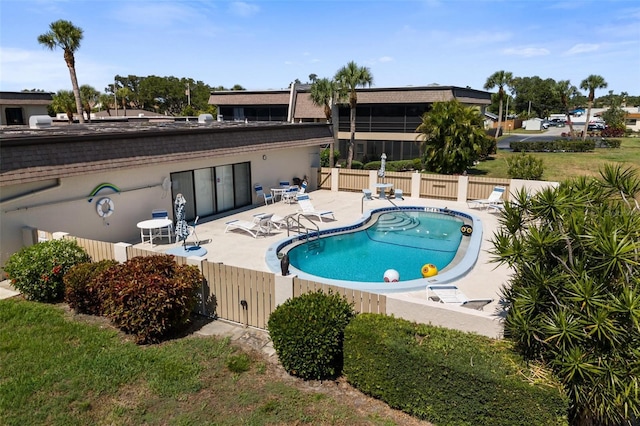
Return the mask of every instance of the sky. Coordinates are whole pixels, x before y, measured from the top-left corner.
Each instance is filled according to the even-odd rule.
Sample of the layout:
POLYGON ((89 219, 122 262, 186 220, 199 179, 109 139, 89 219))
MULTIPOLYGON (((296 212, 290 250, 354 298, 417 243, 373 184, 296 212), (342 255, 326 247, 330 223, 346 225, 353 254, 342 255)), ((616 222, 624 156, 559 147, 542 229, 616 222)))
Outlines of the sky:
POLYGON ((51 23, 62 18, 83 29, 83 38, 75 56, 79 85, 87 84, 102 92, 119 75, 191 78, 214 87, 239 84, 248 90, 286 89, 296 79, 307 83, 310 74, 329 78, 350 61, 369 68, 373 76, 373 88, 438 85, 467 87, 482 90, 489 75, 501 70, 512 72, 514 77, 534 77, 568 80, 577 87, 591 74, 603 76, 608 88, 596 91, 596 96, 624 92, 634 96, 640 96, 640 3, 636 0, 563 1, 511 0, 286 0, 225 1, 214 0, 0 0, 0 91, 43 90, 52 92, 71 89, 70 77, 60 49, 52 51, 37 43, 38 36, 47 32, 51 23))

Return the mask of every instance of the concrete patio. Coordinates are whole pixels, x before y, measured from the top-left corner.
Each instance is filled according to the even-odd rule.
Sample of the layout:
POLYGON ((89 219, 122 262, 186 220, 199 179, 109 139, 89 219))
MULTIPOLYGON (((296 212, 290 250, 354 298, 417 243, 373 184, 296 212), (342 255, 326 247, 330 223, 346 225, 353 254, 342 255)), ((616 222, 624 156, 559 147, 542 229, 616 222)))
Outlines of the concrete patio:
MULTIPOLYGON (((234 266, 263 271, 270 271, 265 262, 265 254, 269 246, 278 241, 287 237, 287 229, 273 229, 270 235, 253 238, 249 233, 239 230, 231 230, 225 233, 226 223, 233 220, 252 220, 255 214, 270 213, 283 217, 298 211, 297 204, 276 203, 267 205, 255 205, 242 211, 201 220, 196 227, 197 236, 208 253, 204 256, 207 260, 234 266)), ((490 241, 498 224, 498 216, 488 210, 474 208, 470 209, 466 203, 452 201, 405 197, 404 200, 391 200, 399 206, 441 207, 471 213, 481 219, 483 227, 483 238, 480 255, 476 264, 470 273, 453 283, 470 299, 491 298, 495 301, 484 308, 483 314, 497 315, 500 313, 497 303, 500 297, 500 290, 509 278, 509 268, 490 262, 491 257, 487 251, 493 247, 490 241)), ((356 223, 362 217, 361 208, 365 210, 391 206, 390 201, 381 199, 363 200, 363 193, 319 190, 309 193, 316 210, 333 210, 336 220, 315 221, 320 229, 339 227, 356 223)), ((387 298, 445 307, 445 305, 427 300, 426 290, 404 293, 389 293, 387 298)), ((155 240, 153 250, 162 253, 179 246, 183 243, 169 243, 167 239, 155 240)), ((150 249, 149 243, 142 244, 139 240, 130 242, 139 248, 150 249)), ((190 244, 196 240, 193 236, 186 241, 190 244)), ((445 308, 470 310, 455 306, 445 308)))

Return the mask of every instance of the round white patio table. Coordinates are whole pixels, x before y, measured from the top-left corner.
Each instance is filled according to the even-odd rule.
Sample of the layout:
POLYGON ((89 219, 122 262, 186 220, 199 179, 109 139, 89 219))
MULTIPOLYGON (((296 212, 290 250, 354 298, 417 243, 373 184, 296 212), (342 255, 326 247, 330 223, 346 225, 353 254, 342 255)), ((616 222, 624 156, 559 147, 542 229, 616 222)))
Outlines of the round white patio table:
POLYGON ((379 198, 382 199, 386 199, 386 196, 385 192, 387 188, 392 188, 393 186, 393 184, 389 183, 376 183, 374 186, 379 189, 379 198))
MULTIPOLYGON (((151 219, 142 221, 136 224, 140 230, 142 243, 145 243, 147 238, 152 248, 153 246, 153 240, 155 232, 168 227, 172 225, 172 220, 167 218, 161 218, 157 219, 151 219), (148 234, 144 232, 148 230, 148 234)), ((171 232, 168 233, 169 242, 171 243, 171 232)), ((162 234, 160 234, 160 238, 162 238, 162 234)))

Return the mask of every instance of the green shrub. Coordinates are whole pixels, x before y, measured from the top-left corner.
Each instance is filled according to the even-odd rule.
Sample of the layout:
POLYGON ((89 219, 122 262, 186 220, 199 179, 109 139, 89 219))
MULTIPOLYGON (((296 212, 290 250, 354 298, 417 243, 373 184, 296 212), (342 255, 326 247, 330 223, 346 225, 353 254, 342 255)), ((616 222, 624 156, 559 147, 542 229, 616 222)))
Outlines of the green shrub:
MULTIPOLYGON (((324 167, 332 167, 329 163, 329 148, 326 148, 321 151, 320 158, 321 166, 324 167)), ((340 153, 339 151, 334 149, 334 166, 336 163, 337 165, 340 158, 340 153)))
POLYGON ((309 293, 288 300, 276 308, 269 318, 268 325, 269 332, 276 352, 282 365, 290 374, 304 379, 318 380, 337 377, 341 374, 343 359, 342 347, 344 330, 355 314, 353 307, 341 296, 330 291, 327 295, 321 291, 309 293))
POLYGON ((137 343, 155 343, 186 325, 196 304, 199 290, 202 282, 202 276, 197 267, 177 264, 172 256, 159 255, 146 257, 135 257, 124 263, 105 270, 100 277, 104 282, 102 297, 104 312, 118 328, 127 333, 135 335, 137 343))
MULTIPOLYGON (((420 158, 415 159, 409 160, 388 161, 385 165, 385 171, 405 171, 422 170, 422 164, 420 158)), ((377 160, 366 163, 363 167, 363 169, 368 170, 379 170, 381 166, 381 161, 377 160)))
POLYGON ((595 150, 595 141, 589 139, 584 141, 572 139, 559 139, 552 141, 515 141, 510 143, 510 147, 513 151, 520 152, 589 152, 595 150))
POLYGON ((63 280, 65 287, 65 300, 69 305, 73 309, 78 313, 97 315, 102 315, 102 292, 103 281, 99 279, 101 273, 113 266, 118 265, 118 262, 114 260, 105 260, 95 263, 83 263, 75 265, 64 275, 63 280))
POLYGON ((351 168, 354 169, 361 170, 363 167, 363 163, 359 161, 353 159, 351 168))
POLYGON ((236 355, 231 355, 227 358, 225 363, 227 367, 231 372, 236 373, 242 373, 250 370, 251 363, 251 359, 247 353, 243 353, 236 355))
POLYGON ((385 402, 392 407, 435 424, 508 426, 519 425, 567 425, 568 403, 559 383, 541 366, 528 366, 512 352, 507 341, 499 341, 480 336, 376 314, 360 314, 345 328, 344 343, 344 374, 349 382, 361 391, 385 402))
POLYGON ((43 242, 22 249, 10 257, 5 265, 4 270, 8 275, 16 289, 20 291, 26 299, 41 302, 54 302, 62 300, 64 293, 63 277, 75 264, 90 262, 90 256, 73 240, 62 239, 43 242))
POLYGON ((544 169, 543 164, 543 160, 535 157, 532 155, 522 153, 522 155, 515 155, 507 158, 508 172, 509 177, 513 179, 540 180, 543 174, 544 169))

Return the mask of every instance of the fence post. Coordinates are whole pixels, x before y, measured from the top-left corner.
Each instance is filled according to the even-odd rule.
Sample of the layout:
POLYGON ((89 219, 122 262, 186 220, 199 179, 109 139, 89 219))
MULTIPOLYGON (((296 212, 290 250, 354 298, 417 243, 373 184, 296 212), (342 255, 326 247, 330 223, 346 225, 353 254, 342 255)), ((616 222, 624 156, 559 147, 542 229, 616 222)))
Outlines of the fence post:
POLYGON ((274 281, 275 289, 274 302, 275 308, 289 299, 293 298, 293 280, 296 275, 290 275, 284 276, 276 272, 274 281))
POLYGON ((414 171, 411 175, 411 182, 410 197, 420 198, 420 194, 421 178, 422 174, 418 171, 414 171))
POLYGON ((201 301, 201 306, 200 313, 205 316, 208 315, 206 306, 206 302, 208 298, 208 292, 205 285, 205 281, 203 271, 203 264, 205 260, 206 262, 206 257, 198 256, 190 256, 186 258, 186 264, 197 267, 203 277, 202 281, 200 285, 201 289, 200 288, 201 294, 200 293, 201 301))
POLYGON ((331 171, 331 191, 339 191, 339 173, 340 169, 338 168, 332 168, 331 171))
POLYGON ((39 242, 38 233, 38 229, 33 227, 26 226, 22 228, 23 245, 26 247, 29 247, 39 242))
POLYGON ((128 247, 132 246, 131 244, 122 242, 121 242, 114 244, 114 257, 117 262, 122 263, 126 262, 128 260, 127 249, 128 247))
POLYGON ((467 176, 462 175, 458 176, 458 184, 457 201, 460 202, 466 202, 467 200, 468 189, 469 177, 467 176))
POLYGON ((369 170, 369 180, 368 189, 372 190, 374 194, 377 190, 375 186, 377 182, 378 177, 377 175, 378 171, 376 170, 369 170))

